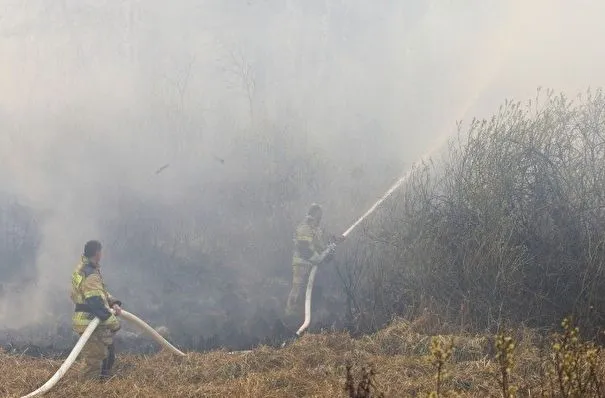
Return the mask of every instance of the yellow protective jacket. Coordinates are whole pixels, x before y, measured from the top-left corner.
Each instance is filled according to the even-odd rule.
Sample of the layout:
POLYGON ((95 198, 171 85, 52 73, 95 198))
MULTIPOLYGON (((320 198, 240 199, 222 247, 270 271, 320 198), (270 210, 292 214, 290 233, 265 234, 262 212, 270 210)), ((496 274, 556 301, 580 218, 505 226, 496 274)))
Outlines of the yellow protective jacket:
POLYGON ((294 244, 293 265, 310 265, 312 259, 317 257, 327 248, 323 239, 323 231, 318 227, 314 227, 310 225, 311 218, 308 215, 303 222, 297 227, 294 238, 294 244))
POLYGON ((119 319, 108 310, 115 304, 121 305, 121 302, 110 295, 106 289, 100 271, 100 266, 91 262, 88 258, 82 256, 72 275, 72 285, 71 298, 75 305, 75 310, 72 319, 72 325, 75 332, 82 334, 90 322, 94 317, 98 317, 101 321, 100 326, 104 326, 113 331, 119 330, 120 326, 119 319))

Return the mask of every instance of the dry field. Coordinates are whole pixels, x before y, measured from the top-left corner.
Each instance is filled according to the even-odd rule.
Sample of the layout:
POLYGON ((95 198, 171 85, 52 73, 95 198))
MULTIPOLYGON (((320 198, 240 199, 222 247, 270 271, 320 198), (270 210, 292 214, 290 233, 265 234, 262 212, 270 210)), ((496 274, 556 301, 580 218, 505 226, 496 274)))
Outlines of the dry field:
MULTIPOLYGON (((77 363, 47 397, 330 397, 369 396, 345 391, 347 364, 353 365, 351 373, 355 385, 359 384, 362 367, 373 366, 377 373, 374 379, 376 390, 371 396, 400 397, 421 397, 436 391, 438 358, 443 358, 441 396, 480 397, 502 397, 501 378, 502 356, 498 356, 494 337, 465 335, 432 337, 419 333, 423 326, 400 321, 371 336, 354 339, 345 334, 309 334, 283 349, 260 347, 249 353, 230 353, 223 351, 204 353, 190 353, 186 358, 177 358, 165 353, 146 357, 124 356, 119 357, 118 375, 106 383, 77 381, 77 363), (448 360, 446 347, 453 337, 454 348, 448 360)), ((510 375, 510 386, 517 389, 517 396, 539 397, 543 390, 550 396, 557 396, 558 386, 556 373, 548 377, 549 358, 555 358, 551 343, 539 338, 528 330, 514 335, 517 344, 509 357, 513 363, 510 375)), ((39 359, 0 353, 0 397, 19 397, 34 390, 47 380, 60 365, 60 361, 39 359)), ((591 367, 581 365, 577 372, 585 377, 582 382, 589 387, 591 367)), ((602 354, 597 353, 599 381, 603 379, 602 354)), ((578 396, 598 396, 586 393, 578 396)))

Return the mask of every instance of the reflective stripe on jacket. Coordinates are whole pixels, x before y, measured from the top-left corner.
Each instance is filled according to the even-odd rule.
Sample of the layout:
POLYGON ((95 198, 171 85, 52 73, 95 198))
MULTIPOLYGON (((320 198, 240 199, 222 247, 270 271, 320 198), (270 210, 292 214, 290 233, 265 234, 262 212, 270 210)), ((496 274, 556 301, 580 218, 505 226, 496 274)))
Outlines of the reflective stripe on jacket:
POLYGON ((294 244, 293 265, 309 265, 311 264, 309 260, 315 255, 319 255, 325 250, 326 246, 323 240, 322 231, 319 227, 314 227, 310 225, 310 218, 309 216, 297 227, 294 238, 294 244))
POLYGON ((109 312, 110 306, 118 302, 106 290, 100 271, 99 265, 92 263, 87 257, 82 257, 80 262, 76 267, 72 275, 72 283, 71 298, 76 306, 72 319, 72 325, 74 330, 78 333, 82 333, 94 317, 98 316, 102 321, 100 325, 106 327, 111 330, 116 331, 120 328, 120 323, 116 316, 109 312))

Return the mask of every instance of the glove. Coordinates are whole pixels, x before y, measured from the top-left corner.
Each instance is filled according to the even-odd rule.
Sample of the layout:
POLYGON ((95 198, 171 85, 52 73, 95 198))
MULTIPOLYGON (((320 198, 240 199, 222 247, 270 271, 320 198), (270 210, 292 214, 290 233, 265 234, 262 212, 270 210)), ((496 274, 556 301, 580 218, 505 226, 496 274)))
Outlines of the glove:
POLYGON ((330 262, 333 258, 336 248, 336 244, 331 242, 321 255, 322 258, 320 263, 326 263, 330 262))
POLYGON ((338 244, 343 242, 345 239, 345 237, 341 235, 331 235, 328 242, 338 244))
POLYGON ((110 300, 108 300, 109 307, 112 308, 113 308, 113 306, 117 304, 118 306, 122 307, 122 302, 119 300, 113 298, 110 300))
POLYGON ((310 263, 316 266, 320 264, 322 261, 322 254, 316 253, 309 259, 309 261, 310 263))

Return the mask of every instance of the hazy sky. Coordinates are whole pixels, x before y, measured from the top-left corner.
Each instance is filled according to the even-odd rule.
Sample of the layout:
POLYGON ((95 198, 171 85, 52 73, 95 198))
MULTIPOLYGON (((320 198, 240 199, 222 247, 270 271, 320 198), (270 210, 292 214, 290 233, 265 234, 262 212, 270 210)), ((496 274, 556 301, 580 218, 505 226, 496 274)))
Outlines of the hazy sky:
POLYGON ((300 154, 318 154, 325 163, 330 183, 320 187, 322 201, 333 207, 332 220, 354 220, 406 167, 451 136, 457 120, 491 115, 506 98, 525 100, 534 96, 538 85, 574 95, 590 86, 601 86, 605 77, 605 26, 601 20, 605 12, 604 1, 531 0, 405 1, 334 0, 278 1, 234 0, 176 1, 0 0, 0 187, 41 212, 43 240, 37 265, 43 292, 63 289, 84 241, 97 233, 108 203, 102 193, 124 186, 156 202, 181 204, 193 182, 221 183, 264 178, 268 166, 251 153, 250 145, 277 147, 275 165, 285 164, 300 154), (340 206, 343 192, 353 194, 364 191, 366 196, 353 209, 340 206), (363 185, 345 178, 355 167, 367 173, 363 185), (171 166, 157 176, 153 172, 168 162, 171 166))

